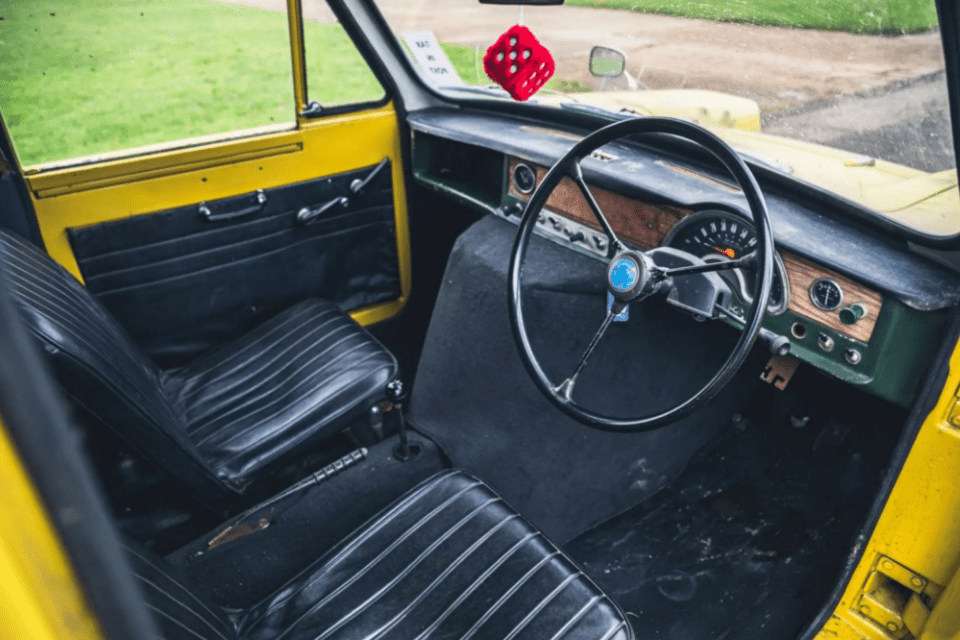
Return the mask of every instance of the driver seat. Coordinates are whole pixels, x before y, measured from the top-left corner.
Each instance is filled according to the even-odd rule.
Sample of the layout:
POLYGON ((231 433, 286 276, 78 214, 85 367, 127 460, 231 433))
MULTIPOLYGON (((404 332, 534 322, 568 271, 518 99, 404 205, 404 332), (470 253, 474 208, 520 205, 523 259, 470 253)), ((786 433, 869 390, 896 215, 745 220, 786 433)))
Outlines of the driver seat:
POLYGON ((229 617, 169 564, 142 549, 128 545, 128 554, 145 599, 165 640, 390 640, 472 639, 632 640, 632 630, 619 608, 556 547, 482 482, 460 470, 449 470, 424 481, 260 603, 244 610, 231 609, 229 617))

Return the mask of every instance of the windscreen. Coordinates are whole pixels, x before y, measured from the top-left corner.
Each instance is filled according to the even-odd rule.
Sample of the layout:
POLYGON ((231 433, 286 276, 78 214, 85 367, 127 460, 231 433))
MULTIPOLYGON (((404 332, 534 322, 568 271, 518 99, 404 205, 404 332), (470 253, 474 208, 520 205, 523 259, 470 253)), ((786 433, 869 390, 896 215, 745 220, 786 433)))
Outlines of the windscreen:
POLYGON ((549 53, 556 67, 551 78, 525 102, 554 106, 578 104, 636 116, 658 115, 685 118, 711 128, 745 156, 844 198, 921 232, 944 237, 960 233, 960 203, 938 19, 933 0, 822 0, 807 2, 659 0, 567 0, 564 6, 542 7, 490 6, 471 0, 428 1, 380 0, 377 4, 426 81, 440 90, 462 99, 515 99, 484 71, 486 51, 510 28, 521 23, 549 53))

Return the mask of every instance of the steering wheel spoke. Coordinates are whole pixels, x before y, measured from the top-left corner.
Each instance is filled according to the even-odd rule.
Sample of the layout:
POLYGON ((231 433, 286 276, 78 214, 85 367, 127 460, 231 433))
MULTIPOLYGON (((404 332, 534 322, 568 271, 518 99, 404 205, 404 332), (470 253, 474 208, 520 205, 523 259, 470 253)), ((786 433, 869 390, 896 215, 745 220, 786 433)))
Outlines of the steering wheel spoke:
POLYGON ((575 181, 587 202, 590 208, 603 230, 609 241, 608 245, 607 258, 612 257, 624 249, 624 245, 620 241, 618 237, 596 201, 595 197, 584 179, 581 167, 579 161, 574 161, 570 173, 570 177, 575 181))
POLYGON ((620 301, 614 301, 607 315, 599 329, 595 334, 580 358, 573 374, 554 388, 554 391, 559 394, 568 402, 572 400, 572 394, 579 376, 586 366, 590 358, 596 349, 605 333, 617 315, 621 313, 628 304, 620 301))
POLYGON ((664 268, 658 267, 653 272, 655 277, 660 280, 672 277, 698 274, 742 268, 747 269, 755 269, 757 264, 757 256, 754 251, 737 259, 709 262, 702 264, 689 265, 672 268, 664 268))

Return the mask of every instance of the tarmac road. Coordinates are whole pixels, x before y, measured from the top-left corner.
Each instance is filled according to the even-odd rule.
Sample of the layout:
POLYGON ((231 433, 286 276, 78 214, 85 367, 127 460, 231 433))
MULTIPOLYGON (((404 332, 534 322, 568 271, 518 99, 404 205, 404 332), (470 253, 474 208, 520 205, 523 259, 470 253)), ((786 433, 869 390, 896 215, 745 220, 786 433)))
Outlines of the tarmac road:
POLYGON ((881 88, 807 102, 796 108, 779 111, 765 111, 762 117, 763 132, 796 138, 895 162, 926 171, 935 172, 956 167, 944 72, 940 71, 911 79, 895 82, 881 88))

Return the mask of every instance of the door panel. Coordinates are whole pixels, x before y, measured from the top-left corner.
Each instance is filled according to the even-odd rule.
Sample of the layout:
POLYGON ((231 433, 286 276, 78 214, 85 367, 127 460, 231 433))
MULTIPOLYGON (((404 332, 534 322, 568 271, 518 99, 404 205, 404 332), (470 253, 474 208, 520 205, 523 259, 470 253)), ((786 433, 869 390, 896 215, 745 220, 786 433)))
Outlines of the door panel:
POLYGON ((304 298, 322 297, 350 310, 396 300, 401 296, 389 161, 352 172, 207 203, 67 231, 88 290, 92 291, 158 364, 166 368, 185 363, 214 347, 240 336, 304 298), (305 223, 302 211, 317 215, 305 223), (365 182, 359 190, 350 187, 365 182))
POLYGON ((393 104, 367 111, 303 122, 298 130, 262 132, 255 137, 52 171, 26 176, 43 239, 50 254, 89 286, 152 354, 171 363, 231 338, 302 297, 323 296, 341 303, 363 325, 389 318, 402 308, 410 289, 409 241, 398 123, 393 104), (304 227, 293 220, 302 207, 314 208, 348 193, 350 182, 367 177, 385 158, 389 162, 362 193, 304 227), (235 219, 211 223, 198 212, 202 203, 217 211, 246 206, 259 189, 268 198, 262 209, 235 219))

